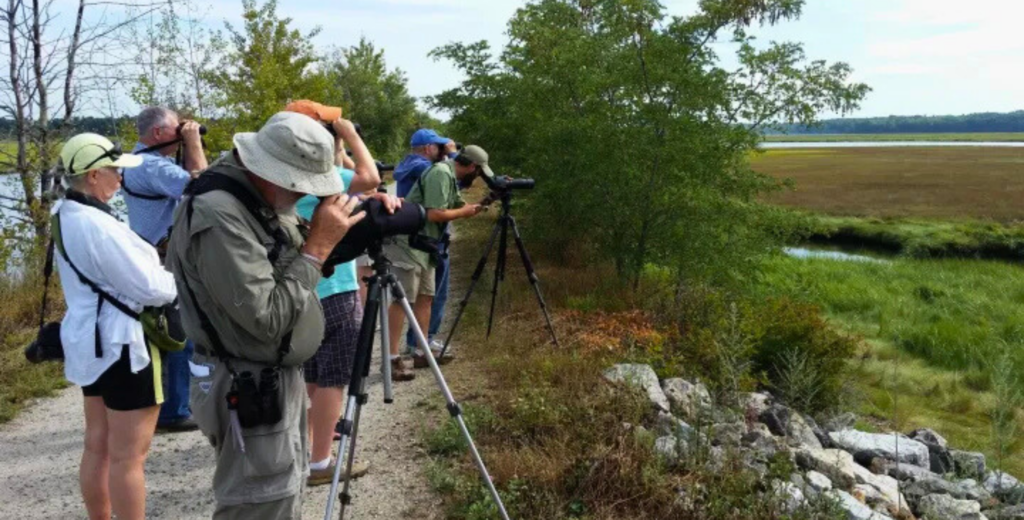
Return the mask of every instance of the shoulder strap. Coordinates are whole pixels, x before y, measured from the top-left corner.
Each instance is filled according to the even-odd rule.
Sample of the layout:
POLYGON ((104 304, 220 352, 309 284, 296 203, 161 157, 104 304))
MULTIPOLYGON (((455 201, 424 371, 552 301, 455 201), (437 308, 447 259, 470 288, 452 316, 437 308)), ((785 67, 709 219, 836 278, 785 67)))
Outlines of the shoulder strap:
POLYGON ((128 174, 126 169, 122 175, 121 189, 126 193, 134 197, 146 200, 156 201, 169 199, 170 197, 163 195, 152 195, 139 193, 128 188, 127 184, 128 174))
MULTIPOLYGON (((213 191, 220 190, 230 194, 241 203, 246 209, 260 224, 266 233, 274 239, 275 244, 268 254, 271 264, 275 262, 285 248, 291 246, 291 240, 281 227, 277 216, 273 209, 255 196, 252 192, 239 182, 225 175, 209 171, 208 172, 190 181, 183 193, 193 199, 197 196, 213 191)), ((191 222, 192 207, 190 201, 188 210, 189 226, 191 222)))
POLYGON ((105 291, 83 274, 71 260, 63 244, 60 222, 60 211, 53 216, 52 236, 56 248, 78 277, 79 281, 90 288, 97 296, 97 309, 95 325, 95 356, 100 359, 103 355, 99 328, 99 317, 104 301, 108 302, 121 312, 135 320, 140 320, 140 315, 125 304, 105 291))
MULTIPOLYGON (((264 228, 265 231, 275 239, 274 249, 268 252, 268 260, 273 264, 281 250, 291 242, 277 220, 275 213, 242 185, 233 179, 222 174, 207 172, 189 183, 184 193, 189 197, 185 207, 187 229, 191 230, 191 223, 194 210, 194 201, 196 196, 215 190, 226 191, 240 201, 264 228), (272 219, 274 226, 268 224, 272 219)), ((200 326, 210 342, 215 355, 224 362, 233 376, 235 373, 228 360, 232 357, 225 347, 210 318, 202 309, 186 276, 182 275, 182 279, 200 321, 200 326)), ((288 331, 282 339, 278 349, 277 365, 281 364, 291 345, 292 331, 288 331)))

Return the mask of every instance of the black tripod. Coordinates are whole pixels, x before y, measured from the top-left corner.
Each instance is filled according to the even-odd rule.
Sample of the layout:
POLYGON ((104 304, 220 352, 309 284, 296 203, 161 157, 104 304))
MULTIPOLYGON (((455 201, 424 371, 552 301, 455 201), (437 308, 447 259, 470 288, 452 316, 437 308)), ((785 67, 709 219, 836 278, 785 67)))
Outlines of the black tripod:
MULTIPOLYGON (((342 465, 340 459, 347 452, 346 475, 351 475, 361 410, 368 400, 366 381, 370 371, 375 326, 379 315, 381 326, 381 356, 385 403, 392 403, 391 370, 389 356, 388 317, 389 297, 400 304, 423 352, 431 352, 426 339, 417 323, 412 309, 401 285, 390 271, 391 262, 383 255, 382 246, 379 241, 368 249, 368 254, 373 261, 372 268, 374 274, 368 278, 367 300, 361 325, 341 431, 338 454, 339 459, 333 477, 324 520, 331 520, 335 498, 339 497, 341 502, 339 518, 343 520, 346 506, 352 501, 349 491, 351 479, 346 479, 341 495, 337 494, 342 465)), ((455 401, 433 356, 427 355, 430 368, 446 401, 448 411, 457 422, 482 478, 488 489, 504 520, 510 519, 465 423, 460 405, 455 401)))
POLYGON ((501 204, 501 213, 493 228, 489 241, 474 271, 465 297, 460 301, 458 312, 440 355, 443 356, 447 349, 476 286, 483 273, 489 256, 497 239, 500 235, 492 289, 487 331, 487 338, 491 335, 495 306, 499 284, 504 280, 507 252, 508 233, 511 229, 517 248, 531 285, 536 295, 548 329, 555 345, 559 345, 547 308, 539 287, 539 281, 523 242, 515 219, 511 214, 511 191, 507 190, 499 193, 501 204))

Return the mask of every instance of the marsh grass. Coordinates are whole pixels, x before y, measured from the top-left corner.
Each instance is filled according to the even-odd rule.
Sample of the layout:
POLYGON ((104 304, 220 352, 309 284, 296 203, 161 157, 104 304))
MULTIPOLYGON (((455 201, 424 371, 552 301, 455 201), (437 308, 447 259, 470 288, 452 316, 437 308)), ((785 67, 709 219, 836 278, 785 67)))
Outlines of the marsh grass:
POLYGON ((1024 148, 951 147, 947 148, 902 147, 898 148, 841 148, 805 150, 771 150, 756 155, 750 160, 754 169, 780 179, 791 179, 794 189, 771 194, 767 200, 784 205, 837 216, 963 219, 983 219, 1009 223, 1024 219, 1024 205, 1020 204, 1020 194, 1024 188, 1024 177, 1020 173, 1024 167, 1024 148))
POLYGON ((875 134, 803 134, 771 135, 765 136, 765 141, 770 142, 871 142, 904 141, 964 142, 1011 142, 1024 141, 1024 132, 980 132, 976 133, 897 133, 875 134))
MULTIPOLYGON (((861 412, 881 424, 896 418, 901 431, 913 427, 932 427, 948 437, 958 449, 978 450, 995 457, 997 441, 992 433, 992 413, 998 405, 994 388, 995 367, 1018 372, 1024 367, 1024 274, 1019 266, 987 261, 899 259, 885 264, 823 260, 799 260, 779 256, 769 262, 764 273, 762 290, 769 294, 789 296, 821 304, 836 325, 869 339, 855 367, 857 387, 861 395, 861 412)), ((1007 466, 1019 472, 1024 469, 1024 442, 1015 440, 1007 451, 1007 466)))

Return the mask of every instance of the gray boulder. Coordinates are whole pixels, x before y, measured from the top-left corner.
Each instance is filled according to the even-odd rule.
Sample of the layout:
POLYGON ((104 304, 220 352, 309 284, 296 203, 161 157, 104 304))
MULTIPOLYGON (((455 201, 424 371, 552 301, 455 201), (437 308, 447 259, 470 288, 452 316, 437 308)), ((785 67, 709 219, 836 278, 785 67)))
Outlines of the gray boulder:
POLYGON ((687 423, 666 412, 658 412, 658 416, 655 425, 655 430, 659 436, 668 436, 666 435, 681 437, 688 440, 696 435, 696 431, 687 423))
POLYGON ((776 404, 770 406, 761 413, 759 418, 769 429, 775 435, 788 437, 791 445, 813 449, 822 449, 823 447, 810 423, 799 413, 783 405, 776 404))
POLYGON ((940 478, 940 476, 932 472, 928 469, 909 464, 901 464, 893 463, 888 466, 887 474, 902 482, 913 482, 918 480, 927 479, 940 478))
POLYGON ((923 497, 918 507, 918 513, 930 520, 985 520, 986 518, 981 512, 980 504, 975 501, 956 499, 948 495, 935 494, 923 497))
POLYGON ((1024 520, 1024 504, 1012 506, 996 509, 988 510, 983 513, 991 520, 1024 520))
POLYGON ((856 483, 856 464, 850 454, 844 451, 835 449, 801 449, 796 452, 796 460, 799 466, 806 470, 814 470, 828 477, 836 488, 847 490, 852 489, 856 483))
POLYGON ((936 445, 942 448, 948 448, 948 443, 946 439, 933 430, 928 428, 924 428, 915 430, 908 435, 908 437, 928 445, 936 445))
POLYGON ((903 488, 903 492, 909 502, 917 508, 924 497, 931 495, 953 495, 957 490, 954 484, 938 477, 921 479, 913 482, 903 488))
POLYGON ((713 425, 711 429, 711 436, 713 445, 720 446, 739 446, 746 431, 746 426, 742 423, 723 423, 713 425))
POLYGON ((771 483, 772 492, 781 499, 784 512, 791 514, 801 507, 806 501, 804 494, 798 486, 791 482, 785 482, 776 480, 771 483))
POLYGON ((805 481, 808 489, 815 493, 821 493, 832 489, 832 482, 826 475, 814 470, 809 470, 805 476, 805 481))
POLYGON ((832 497, 845 512, 848 520, 891 520, 890 516, 874 511, 866 505, 858 500, 848 493, 841 490, 833 490, 826 493, 828 496, 832 497))
POLYGON ((604 377, 614 383, 624 383, 644 390, 652 404, 660 411, 669 412, 670 408, 669 402, 660 385, 656 374, 650 366, 645 364, 617 364, 604 372, 604 377))
POLYGON ((928 447, 924 444, 899 434, 878 434, 863 432, 855 430, 845 430, 837 432, 830 432, 828 436, 833 444, 852 453, 864 450, 877 450, 885 455, 887 459, 916 465, 925 468, 930 468, 930 459, 928 447))
POLYGON ((738 403, 745 417, 750 417, 755 418, 760 416, 771 405, 772 399, 770 395, 765 393, 751 393, 745 392, 737 394, 738 403))
POLYGON ((696 421, 711 408, 711 397, 706 387, 701 383, 694 384, 680 378, 671 378, 663 381, 661 387, 670 404, 672 413, 691 421, 696 421))
POLYGON ((654 450, 670 465, 678 463, 683 453, 687 451, 686 441, 673 436, 666 435, 655 439, 654 450))
POLYGON ((983 483, 985 489, 1001 501, 1009 505, 1015 505, 1024 503, 1024 485, 1013 476, 1000 471, 990 471, 986 476, 983 483))
POLYGON ((966 479, 955 483, 952 495, 956 498, 968 500, 974 500, 983 503, 989 501, 992 497, 991 493, 987 490, 980 483, 973 479, 966 479))
POLYGON ((970 452, 955 450, 950 450, 950 455, 953 460, 955 471, 957 475, 965 478, 979 479, 983 479, 986 473, 986 459, 984 454, 977 452, 970 452))

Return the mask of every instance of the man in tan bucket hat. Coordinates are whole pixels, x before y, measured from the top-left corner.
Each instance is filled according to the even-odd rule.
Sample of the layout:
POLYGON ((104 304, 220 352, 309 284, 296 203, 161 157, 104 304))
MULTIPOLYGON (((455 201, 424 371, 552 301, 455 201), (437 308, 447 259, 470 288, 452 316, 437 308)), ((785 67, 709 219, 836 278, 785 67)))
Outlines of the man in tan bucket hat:
POLYGON ((334 139, 324 127, 303 114, 279 112, 259 132, 234 135, 234 150, 213 164, 190 185, 176 213, 168 248, 167 265, 176 277, 185 332, 196 344, 190 400, 195 420, 216 451, 217 466, 212 483, 216 500, 215 519, 287 519, 300 517, 302 492, 308 471, 307 398, 300 367, 319 347, 324 333, 324 318, 316 291, 325 257, 364 214, 350 215, 358 200, 345 195, 335 167, 334 139), (305 239, 294 210, 297 201, 307 194, 321 197, 305 239))

